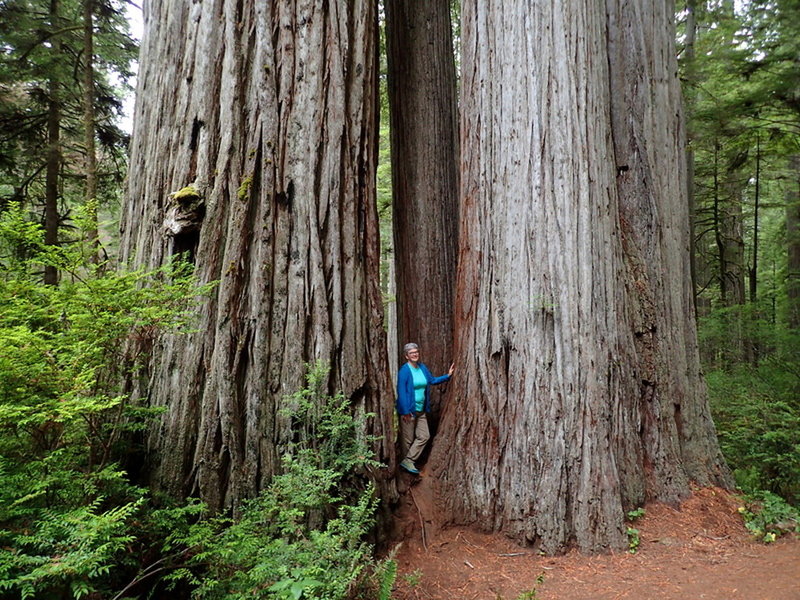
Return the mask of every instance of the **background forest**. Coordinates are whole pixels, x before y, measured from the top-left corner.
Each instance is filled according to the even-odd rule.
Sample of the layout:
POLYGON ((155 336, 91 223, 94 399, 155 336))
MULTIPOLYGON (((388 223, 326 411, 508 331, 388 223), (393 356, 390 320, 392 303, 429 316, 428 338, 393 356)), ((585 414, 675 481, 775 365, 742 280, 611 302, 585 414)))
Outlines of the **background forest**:
MULTIPOLYGON (((0 598, 111 598, 156 597, 168 589, 178 597, 388 598, 397 565, 372 556, 377 502, 363 475, 379 468, 343 396, 330 394, 321 384, 328 365, 308 365, 307 386, 286 399, 285 410, 308 431, 282 458, 283 471, 259 497, 229 513, 213 514, 197 499, 178 500, 149 490, 141 470, 145 459, 144 432, 163 411, 128 398, 137 380, 146 378, 146 357, 161 335, 183 335, 198 327, 197 314, 215 286, 196 283, 191 266, 179 258, 160 270, 129 269, 118 259, 119 217, 124 197, 129 135, 121 128, 138 46, 130 34, 125 2, 114 0, 1 0, 0 9, 0 477, 0 598)), ((799 1, 687 1, 676 7, 677 39, 687 121, 695 296, 702 359, 721 447, 743 494, 750 498, 752 530, 768 542, 781 532, 769 524, 795 518, 800 499, 800 36, 799 1)), ((377 176, 377 200, 381 226, 382 282, 391 334, 393 323, 392 185, 386 47, 381 43, 380 155, 377 176)))

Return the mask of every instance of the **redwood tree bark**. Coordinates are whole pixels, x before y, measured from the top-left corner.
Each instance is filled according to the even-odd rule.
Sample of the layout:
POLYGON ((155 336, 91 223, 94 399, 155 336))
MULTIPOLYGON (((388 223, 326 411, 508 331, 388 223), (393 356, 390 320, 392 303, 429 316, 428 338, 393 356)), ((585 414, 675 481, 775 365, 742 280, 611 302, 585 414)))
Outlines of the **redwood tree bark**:
POLYGON ((459 366, 453 392, 459 405, 446 405, 432 457, 445 509, 453 520, 502 531, 552 554, 573 545, 590 552, 627 547, 623 513, 650 500, 677 501, 689 495, 689 482, 727 484, 730 478, 719 451, 700 373, 693 317, 683 129, 669 4, 608 0, 605 6, 583 0, 532 4, 520 1, 464 2, 462 29, 462 214, 456 308, 456 355, 459 366))
POLYGON ((697 20, 696 16, 697 0, 686 0, 686 14, 685 36, 684 47, 684 71, 683 75, 685 79, 684 114, 684 121, 687 125, 685 154, 687 169, 686 175, 687 193, 687 201, 689 213, 690 259, 692 285, 694 301, 695 317, 697 317, 697 295, 699 291, 697 273, 697 255, 695 242, 696 202, 694 180, 694 166, 695 158, 693 149, 694 133, 689 127, 695 107, 695 101, 697 97, 697 81, 695 51, 695 45, 697 30, 697 20))
MULTIPOLYGON (((386 4, 388 81, 391 128, 393 215, 398 320, 397 327, 398 348, 411 341, 421 343, 424 362, 437 374, 445 372, 452 360, 452 334, 458 227, 458 139, 456 97, 456 83, 449 0, 427 0, 423 2, 388 0, 386 4)), ((438 414, 438 392, 433 399, 434 416, 438 414)), ((390 357, 401 362, 403 357, 390 357)))
POLYGON ((122 229, 123 260, 156 267, 178 252, 194 260, 201 281, 219 280, 215 296, 200 316, 196 334, 159 340, 146 380, 138 392, 168 410, 148 440, 153 481, 175 494, 199 494, 215 508, 254 494, 279 468, 279 458, 293 434, 291 419, 279 414, 285 396, 303 386, 304 364, 321 358, 331 365, 329 390, 343 390, 357 412, 375 413, 368 433, 386 437, 375 444, 379 459, 393 466, 391 385, 388 376, 378 276, 379 253, 374 174, 377 157, 376 8, 372 1, 322 4, 313 1, 265 3, 252 0, 207 0, 191 3, 178 0, 146 3, 128 196, 122 229))

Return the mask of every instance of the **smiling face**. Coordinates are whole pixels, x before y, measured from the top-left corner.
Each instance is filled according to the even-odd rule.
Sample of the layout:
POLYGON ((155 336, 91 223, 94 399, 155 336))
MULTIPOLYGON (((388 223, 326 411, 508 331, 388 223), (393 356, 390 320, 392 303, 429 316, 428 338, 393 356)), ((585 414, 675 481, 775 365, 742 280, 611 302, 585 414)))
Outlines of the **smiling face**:
POLYGON ((406 357, 409 362, 416 364, 418 361, 420 356, 420 352, 418 348, 412 348, 406 352, 406 357))

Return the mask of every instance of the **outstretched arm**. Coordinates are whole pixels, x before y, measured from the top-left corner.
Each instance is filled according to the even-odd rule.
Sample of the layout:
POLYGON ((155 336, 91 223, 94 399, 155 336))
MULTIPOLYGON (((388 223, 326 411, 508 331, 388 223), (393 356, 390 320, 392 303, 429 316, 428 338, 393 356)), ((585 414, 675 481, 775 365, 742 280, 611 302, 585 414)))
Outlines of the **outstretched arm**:
POLYGON ((450 367, 447 374, 442 375, 438 377, 433 377, 427 369, 425 369, 426 377, 430 385, 437 385, 449 381, 455 369, 454 362, 450 367))

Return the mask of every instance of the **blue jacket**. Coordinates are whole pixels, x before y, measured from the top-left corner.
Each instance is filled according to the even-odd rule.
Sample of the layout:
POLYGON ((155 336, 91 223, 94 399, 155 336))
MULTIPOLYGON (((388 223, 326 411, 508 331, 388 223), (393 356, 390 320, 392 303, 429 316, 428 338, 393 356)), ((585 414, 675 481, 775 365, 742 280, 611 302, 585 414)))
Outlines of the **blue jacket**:
MULTIPOLYGON (((415 412, 415 398, 413 376, 409 365, 407 362, 400 367, 398 372, 397 385, 397 411, 399 415, 412 414, 415 412)), ((450 380, 450 375, 446 374, 438 377, 433 377, 425 365, 421 363, 418 363, 428 383, 425 389, 424 413, 430 412, 430 386, 446 382, 450 380)))

